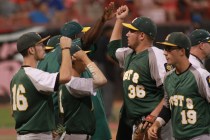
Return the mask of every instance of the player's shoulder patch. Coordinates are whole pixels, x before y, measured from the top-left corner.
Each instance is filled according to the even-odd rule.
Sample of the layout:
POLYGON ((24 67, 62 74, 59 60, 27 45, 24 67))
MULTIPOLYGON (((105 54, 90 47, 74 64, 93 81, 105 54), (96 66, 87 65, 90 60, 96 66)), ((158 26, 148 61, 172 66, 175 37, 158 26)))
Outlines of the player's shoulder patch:
POLYGON ((210 86, 210 75, 209 76, 208 75, 206 79, 208 84, 209 88, 210 86))
POLYGON ((164 65, 166 72, 171 71, 173 68, 173 66, 169 64, 165 63, 164 65))

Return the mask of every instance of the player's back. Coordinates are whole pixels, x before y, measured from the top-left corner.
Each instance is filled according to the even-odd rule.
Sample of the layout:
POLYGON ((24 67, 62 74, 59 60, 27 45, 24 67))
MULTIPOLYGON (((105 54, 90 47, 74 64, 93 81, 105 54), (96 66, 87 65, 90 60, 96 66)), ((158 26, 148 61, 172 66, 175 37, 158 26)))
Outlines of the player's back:
POLYGON ((45 95, 40 93, 35 87, 25 72, 24 67, 21 67, 20 69, 15 75, 12 80, 10 85, 11 93, 11 97, 13 108, 13 115, 15 119, 16 123, 15 127, 18 133, 37 132, 43 132, 50 131, 54 128, 53 109, 52 100, 51 96, 45 95))

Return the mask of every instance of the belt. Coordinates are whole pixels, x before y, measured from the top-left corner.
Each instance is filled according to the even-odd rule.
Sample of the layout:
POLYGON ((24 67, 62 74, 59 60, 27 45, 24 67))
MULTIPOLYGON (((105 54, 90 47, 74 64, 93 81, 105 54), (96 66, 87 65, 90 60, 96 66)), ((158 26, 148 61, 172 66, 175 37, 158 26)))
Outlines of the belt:
POLYGON ((23 132, 25 131, 23 131, 21 132, 17 132, 18 135, 24 135, 32 133, 34 134, 45 133, 49 133, 49 134, 53 132, 50 131, 45 132, 41 132, 33 131, 34 132, 28 131, 23 132))
POLYGON ((84 134, 77 134, 71 133, 71 134, 67 132, 65 133, 68 135, 82 135, 86 137, 86 140, 89 140, 91 136, 92 135, 84 134))

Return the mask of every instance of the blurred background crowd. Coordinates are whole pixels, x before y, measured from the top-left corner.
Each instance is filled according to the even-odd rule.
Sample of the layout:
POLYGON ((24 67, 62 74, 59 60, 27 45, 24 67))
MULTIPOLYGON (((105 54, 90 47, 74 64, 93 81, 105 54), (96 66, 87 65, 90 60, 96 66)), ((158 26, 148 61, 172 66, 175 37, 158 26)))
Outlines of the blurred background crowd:
MULTIPOLYGON (((111 0, 0 0, 0 33, 6 32, 26 27, 32 26, 38 24, 47 24, 48 26, 57 27, 61 25, 66 21, 73 20, 78 20, 82 24, 90 24, 97 20, 101 15, 103 11, 103 7, 107 5, 111 0)), ((130 20, 137 16, 147 16, 153 19, 157 23, 162 24, 166 23, 183 22, 202 22, 210 19, 210 0, 115 0, 116 7, 123 4, 128 4, 130 11, 130 20)))
MULTIPOLYGON (((121 5, 125 4, 128 5, 130 14, 128 21, 129 22, 137 16, 147 16, 157 23, 158 27, 158 35, 156 40, 163 40, 164 36, 173 31, 181 31, 189 34, 194 28, 203 28, 210 31, 210 0, 0 0, 0 103, 9 103, 9 84, 13 75, 21 65, 21 58, 16 49, 16 40, 23 32, 34 31, 39 32, 43 35, 54 35, 59 34, 60 28, 66 21, 74 20, 85 26, 91 26, 102 16, 104 7, 110 3, 108 2, 114 1, 116 8, 121 5)), ((109 81, 108 85, 105 88, 105 93, 104 97, 105 101, 107 116, 109 117, 111 113, 112 101, 115 99, 121 99, 122 91, 120 75, 121 71, 116 65, 109 60, 106 59, 106 45, 108 44, 115 20, 111 20, 105 27, 101 37, 96 44, 99 46, 96 54, 93 58, 103 70, 109 81)), ((208 71, 210 68, 210 63, 208 60, 206 64, 208 71)))

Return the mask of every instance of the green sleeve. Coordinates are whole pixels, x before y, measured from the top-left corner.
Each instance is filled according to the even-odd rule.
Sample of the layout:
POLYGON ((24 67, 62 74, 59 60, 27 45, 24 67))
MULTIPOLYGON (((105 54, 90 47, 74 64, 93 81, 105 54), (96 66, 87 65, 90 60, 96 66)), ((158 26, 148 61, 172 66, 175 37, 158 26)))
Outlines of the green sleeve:
POLYGON ((108 45, 108 55, 112 57, 112 59, 114 59, 117 63, 118 61, 115 55, 117 49, 122 47, 122 40, 113 40, 115 41, 111 41, 108 45))

